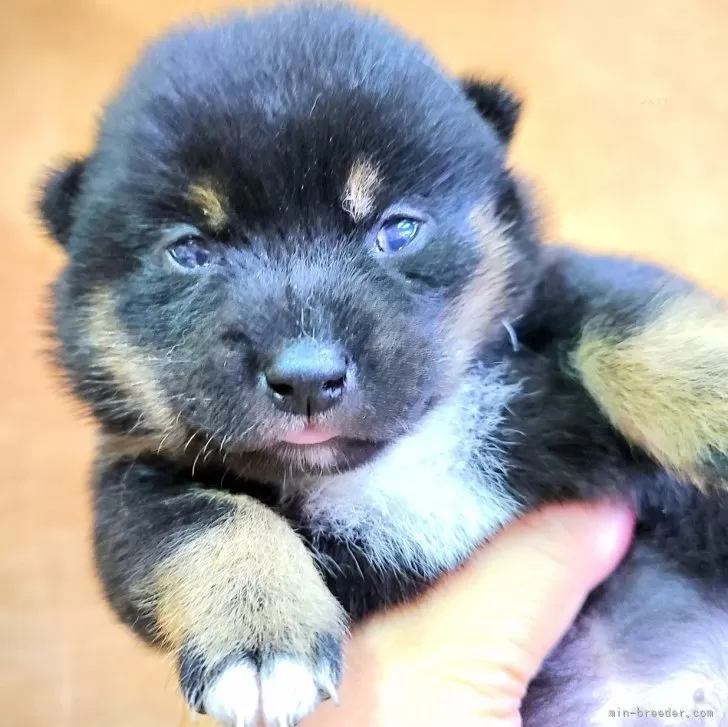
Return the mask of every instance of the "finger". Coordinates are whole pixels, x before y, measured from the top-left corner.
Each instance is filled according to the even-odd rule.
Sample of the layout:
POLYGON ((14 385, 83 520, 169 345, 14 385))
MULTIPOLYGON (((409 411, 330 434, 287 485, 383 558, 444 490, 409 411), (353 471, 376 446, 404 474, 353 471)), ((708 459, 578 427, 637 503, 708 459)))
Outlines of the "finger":
POLYGON ((530 681, 553 647, 558 643, 580 610, 588 594, 612 572, 624 555, 631 540, 634 522, 634 515, 625 507, 604 504, 600 505, 573 505, 546 509, 527 518, 494 540, 490 548, 473 567, 484 571, 484 578, 473 577, 479 588, 475 596, 488 600, 482 618, 508 626, 499 630, 499 637, 525 649, 532 658, 531 667, 525 675, 530 681), (499 598, 487 598, 487 592, 498 584, 499 598))
POLYGON ((518 724, 518 711, 526 686, 580 609, 588 592, 610 573, 628 547, 634 518, 627 509, 611 506, 572 505, 550 508, 530 515, 510 527, 483 548, 462 570, 448 577, 424 598, 369 621, 356 635, 348 651, 348 664, 342 691, 343 712, 324 705, 306 724, 327 727, 344 723, 353 727, 456 724, 518 724))
POLYGON ((374 624, 369 634, 383 662, 393 661, 412 672, 437 671, 442 679, 478 693, 489 716, 504 716, 516 713, 526 687, 551 649, 557 644, 577 614, 589 592, 614 569, 628 547, 634 520, 628 509, 611 505, 579 505, 551 507, 530 515, 504 531, 475 556, 467 566, 444 582, 426 598, 374 624))

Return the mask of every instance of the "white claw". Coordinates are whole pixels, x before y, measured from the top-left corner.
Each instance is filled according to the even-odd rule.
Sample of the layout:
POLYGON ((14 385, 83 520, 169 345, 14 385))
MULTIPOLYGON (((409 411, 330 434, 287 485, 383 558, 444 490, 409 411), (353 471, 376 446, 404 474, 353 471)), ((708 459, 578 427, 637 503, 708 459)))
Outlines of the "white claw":
POLYGON ((321 676, 319 682, 321 688, 331 701, 337 706, 340 704, 338 693, 329 674, 324 675, 326 676, 321 676))

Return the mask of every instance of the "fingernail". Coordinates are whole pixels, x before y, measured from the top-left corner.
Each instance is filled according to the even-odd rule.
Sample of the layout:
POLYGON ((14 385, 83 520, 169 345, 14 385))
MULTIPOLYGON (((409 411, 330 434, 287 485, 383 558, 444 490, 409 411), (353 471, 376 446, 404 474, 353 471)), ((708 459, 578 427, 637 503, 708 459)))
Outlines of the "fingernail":
POLYGON ((596 551, 604 563, 604 567, 610 569, 616 565, 625 553, 631 541, 634 528, 635 517, 633 512, 625 505, 617 503, 606 503, 599 506, 599 515, 596 525, 598 529, 596 536, 596 551))

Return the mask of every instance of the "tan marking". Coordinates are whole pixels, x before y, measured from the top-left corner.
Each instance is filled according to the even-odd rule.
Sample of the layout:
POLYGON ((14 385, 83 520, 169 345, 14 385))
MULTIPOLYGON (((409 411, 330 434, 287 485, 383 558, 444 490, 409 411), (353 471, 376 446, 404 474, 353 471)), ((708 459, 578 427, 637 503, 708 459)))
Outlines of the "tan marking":
POLYGON ((481 254, 479 265, 459 296, 447 309, 442 324, 444 338, 447 342, 445 349, 451 358, 451 376, 454 382, 459 380, 471 363, 478 349, 495 329, 500 327, 508 307, 508 290, 510 282, 510 269, 518 262, 506 227, 497 221, 487 207, 478 207, 472 211, 470 218, 481 254))
POLYGON ((228 215, 226 211, 226 207, 227 203, 224 197, 216 188, 214 184, 208 181, 194 184, 189 187, 188 196, 191 202, 198 207, 204 216, 207 224, 214 231, 220 231, 225 227, 228 221, 228 215))
POLYGON ((308 551, 288 523, 271 510, 252 498, 216 493, 234 506, 232 512, 217 524, 180 546, 172 556, 155 569, 154 586, 157 620, 161 635, 172 649, 190 642, 202 651, 209 665, 236 649, 270 649, 310 656, 317 637, 324 633, 342 635, 344 630, 342 609, 326 587, 308 551))
POLYGON ((661 311, 653 322, 629 337, 620 337, 597 319, 586 326, 573 357, 573 363, 589 391, 616 427, 672 472, 701 484, 703 467, 708 463, 711 451, 728 455, 728 314, 713 301, 696 294, 670 303, 661 311))
POLYGON ((380 185, 379 169, 369 158, 361 157, 354 162, 346 182, 341 202, 343 208, 352 218, 356 222, 360 221, 374 210, 375 195, 380 185))
POLYGON ((167 435, 177 435, 176 417, 154 370, 155 357, 131 343, 116 315, 114 298, 110 290, 100 289, 91 295, 87 312, 85 330, 89 345, 95 350, 95 363, 108 374, 124 394, 133 409, 138 409, 142 415, 142 423, 167 435))

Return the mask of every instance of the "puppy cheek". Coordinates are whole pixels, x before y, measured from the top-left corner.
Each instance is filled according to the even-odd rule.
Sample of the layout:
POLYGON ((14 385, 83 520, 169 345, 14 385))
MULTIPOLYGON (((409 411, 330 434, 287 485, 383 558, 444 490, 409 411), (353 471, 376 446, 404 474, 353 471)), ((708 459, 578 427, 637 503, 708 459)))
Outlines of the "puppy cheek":
POLYGON ((417 334, 411 329, 407 331, 388 331, 386 336, 369 350, 362 361, 362 385, 367 395, 367 404, 364 408, 365 419, 370 426, 375 426, 381 432, 401 433, 402 427, 409 428, 420 415, 426 402, 437 393, 442 375, 441 358, 431 339, 417 334))

